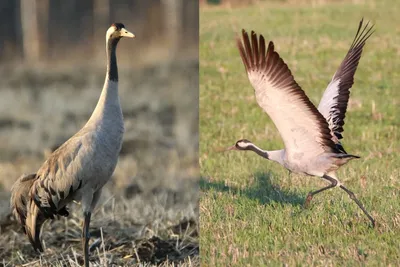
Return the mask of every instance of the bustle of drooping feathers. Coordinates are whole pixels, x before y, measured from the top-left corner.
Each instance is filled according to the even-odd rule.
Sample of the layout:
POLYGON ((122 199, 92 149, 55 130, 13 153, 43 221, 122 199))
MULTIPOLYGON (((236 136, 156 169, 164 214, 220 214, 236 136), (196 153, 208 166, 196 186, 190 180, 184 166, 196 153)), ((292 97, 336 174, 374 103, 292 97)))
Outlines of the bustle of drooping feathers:
POLYGON ((65 206, 59 210, 56 210, 51 214, 43 212, 41 205, 38 206, 37 204, 30 194, 31 189, 34 183, 39 177, 35 174, 30 174, 28 175, 22 175, 13 186, 11 198, 11 209, 14 215, 20 224, 24 233, 27 235, 30 242, 35 250, 42 252, 43 250, 40 239, 40 233, 43 223, 49 218, 54 218, 55 215, 68 216, 69 214, 65 206))

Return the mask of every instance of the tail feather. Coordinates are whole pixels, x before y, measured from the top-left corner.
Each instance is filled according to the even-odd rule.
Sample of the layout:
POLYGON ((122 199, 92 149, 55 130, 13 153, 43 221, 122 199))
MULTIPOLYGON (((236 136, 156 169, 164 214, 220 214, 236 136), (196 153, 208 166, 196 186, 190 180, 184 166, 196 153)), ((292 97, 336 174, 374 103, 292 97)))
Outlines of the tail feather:
POLYGON ((11 201, 11 209, 18 222, 20 223, 23 231, 28 237, 30 242, 35 250, 42 252, 43 248, 40 241, 40 233, 41 227, 45 220, 45 218, 29 195, 30 190, 33 184, 36 179, 36 174, 31 174, 27 175, 22 175, 15 183, 12 188, 11 201))
POLYGON ((359 156, 349 154, 345 154, 341 153, 342 154, 336 154, 335 157, 341 159, 357 159, 361 157, 359 156))
POLYGON ((37 206, 33 201, 30 201, 29 213, 27 218, 25 227, 25 231, 31 244, 35 250, 39 252, 44 252, 41 242, 40 238, 41 228, 43 224, 45 221, 45 219, 40 210, 37 206))
POLYGON ((341 166, 347 163, 351 160, 360 158, 359 156, 348 154, 340 153, 338 153, 333 155, 333 158, 335 158, 335 163, 337 166, 341 166))
POLYGON ((25 227, 27 215, 27 205, 29 201, 29 191, 32 186, 36 176, 36 174, 30 174, 28 175, 22 175, 14 184, 11 190, 12 191, 10 205, 11 203, 11 209, 13 214, 18 221, 21 225, 26 234, 25 227))

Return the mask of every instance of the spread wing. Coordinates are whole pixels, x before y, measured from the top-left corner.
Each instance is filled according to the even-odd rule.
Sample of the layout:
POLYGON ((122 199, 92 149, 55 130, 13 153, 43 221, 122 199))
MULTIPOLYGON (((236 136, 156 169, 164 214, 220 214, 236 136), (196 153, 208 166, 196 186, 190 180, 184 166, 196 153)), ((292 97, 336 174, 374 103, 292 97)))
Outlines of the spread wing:
POLYGON ((311 102, 304 92, 296 82, 288 67, 279 55, 274 49, 274 45, 271 41, 266 49, 265 40, 261 34, 258 40, 256 35, 253 31, 251 34, 251 42, 247 33, 243 29, 242 34, 243 43, 238 37, 237 44, 241 57, 246 69, 250 81, 255 91, 256 99, 259 105, 271 118, 278 130, 284 142, 286 151, 289 156, 295 153, 305 153, 309 152, 315 154, 336 151, 335 145, 331 138, 330 130, 325 119, 311 102))
POLYGON ((334 75, 323 95, 318 108, 319 112, 324 116, 328 123, 331 131, 334 142, 341 146, 338 139, 342 139, 343 126, 349 98, 350 94, 350 88, 352 87, 354 80, 354 76, 365 44, 368 38, 372 35, 373 31, 372 32, 373 25, 369 25, 369 21, 363 28, 363 20, 361 20, 355 37, 351 46, 347 54, 334 75))

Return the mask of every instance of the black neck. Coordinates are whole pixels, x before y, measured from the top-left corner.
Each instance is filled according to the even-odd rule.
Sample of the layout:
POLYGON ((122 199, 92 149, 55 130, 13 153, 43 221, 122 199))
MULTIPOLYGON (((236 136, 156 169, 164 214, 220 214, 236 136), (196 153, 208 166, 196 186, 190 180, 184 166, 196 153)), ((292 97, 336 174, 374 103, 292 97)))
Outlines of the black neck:
POLYGON ((259 149, 252 144, 248 146, 248 150, 250 150, 267 159, 269 159, 269 156, 267 152, 259 149))
POLYGON ((116 49, 119 39, 120 38, 110 38, 107 43, 107 69, 108 79, 112 81, 118 81, 118 72, 116 54, 116 49))

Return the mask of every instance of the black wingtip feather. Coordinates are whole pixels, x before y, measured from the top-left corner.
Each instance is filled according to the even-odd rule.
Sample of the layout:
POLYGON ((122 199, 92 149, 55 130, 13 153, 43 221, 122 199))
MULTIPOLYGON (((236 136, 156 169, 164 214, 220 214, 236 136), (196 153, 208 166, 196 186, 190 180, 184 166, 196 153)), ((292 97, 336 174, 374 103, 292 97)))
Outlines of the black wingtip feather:
POLYGON ((333 78, 333 81, 340 80, 337 90, 338 90, 338 95, 335 99, 336 103, 330 107, 329 115, 325 113, 326 119, 331 122, 330 126, 331 130, 339 140, 343 138, 341 133, 344 131, 343 127, 345 123, 344 121, 350 94, 350 90, 354 82, 354 76, 359 64, 360 59, 366 42, 375 31, 373 30, 374 24, 371 25, 369 21, 364 24, 364 18, 362 18, 359 24, 356 34, 350 47, 345 57, 341 63, 333 78))
POLYGON ((349 154, 345 154, 339 153, 341 154, 336 154, 335 157, 341 159, 358 159, 361 157, 359 156, 349 154))
POLYGON ((253 30, 251 33, 251 39, 253 54, 253 65, 258 66, 260 64, 259 59, 260 55, 259 52, 257 36, 253 30))
POLYGON ((43 252, 44 250, 39 238, 40 234, 40 225, 38 230, 37 228, 36 231, 35 237, 32 236, 30 231, 26 231, 29 240, 32 246, 36 252, 43 252))

